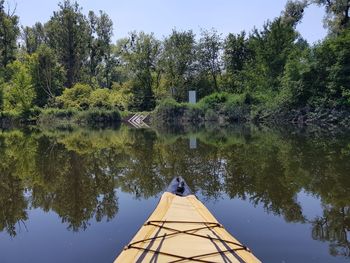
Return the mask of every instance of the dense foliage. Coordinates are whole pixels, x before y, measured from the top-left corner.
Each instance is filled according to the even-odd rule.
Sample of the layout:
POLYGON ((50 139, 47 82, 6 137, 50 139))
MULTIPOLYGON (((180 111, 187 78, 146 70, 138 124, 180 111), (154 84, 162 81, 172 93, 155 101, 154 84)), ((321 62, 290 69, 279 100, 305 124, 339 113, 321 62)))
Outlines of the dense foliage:
POLYGON ((213 29, 202 30, 198 37, 191 30, 186 31, 173 30, 171 34, 162 40, 157 39, 154 35, 141 32, 132 32, 128 37, 118 40, 116 44, 112 44, 113 22, 104 11, 97 14, 91 11, 86 16, 77 2, 66 0, 62 1, 47 23, 37 23, 31 27, 19 28, 19 18, 13 13, 7 11, 3 0, 0 0, 0 110, 21 113, 35 107, 75 108, 81 110, 91 108, 114 109, 137 111, 151 111, 164 100, 172 98, 181 103, 188 101, 188 90, 196 90, 199 98, 223 92, 236 96, 248 96, 245 102, 251 116, 261 118, 294 109, 335 108, 347 109, 350 105, 350 30, 349 15, 350 1, 289 1, 279 17, 267 22, 261 29, 256 28, 250 32, 231 33, 224 37, 213 29), (304 10, 310 3, 324 6, 326 11, 325 22, 329 29, 329 35, 323 41, 311 46, 301 36, 295 28, 302 21, 304 10))

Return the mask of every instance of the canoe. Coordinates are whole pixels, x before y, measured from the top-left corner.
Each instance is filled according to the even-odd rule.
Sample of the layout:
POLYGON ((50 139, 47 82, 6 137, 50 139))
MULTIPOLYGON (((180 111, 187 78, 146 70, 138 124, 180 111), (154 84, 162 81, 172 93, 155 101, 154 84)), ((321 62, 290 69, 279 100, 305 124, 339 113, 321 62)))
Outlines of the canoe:
POLYGON ((164 192, 155 210, 130 242, 116 259, 114 263, 125 262, 255 262, 262 262, 256 258, 248 247, 242 244, 230 234, 225 229, 215 218, 203 204, 192 194, 190 189, 184 180, 180 176, 173 179, 166 192, 164 192))

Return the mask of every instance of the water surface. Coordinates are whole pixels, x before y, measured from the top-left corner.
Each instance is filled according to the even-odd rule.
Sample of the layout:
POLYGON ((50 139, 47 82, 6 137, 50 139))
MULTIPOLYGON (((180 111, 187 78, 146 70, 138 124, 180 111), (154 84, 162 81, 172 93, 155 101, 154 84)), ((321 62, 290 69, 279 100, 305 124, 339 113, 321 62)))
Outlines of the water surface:
POLYGON ((175 175, 182 175, 198 197, 230 232, 251 249, 263 262, 350 262, 350 133, 331 134, 324 132, 295 129, 274 129, 251 127, 234 127, 225 130, 211 129, 188 133, 169 132, 149 130, 137 130, 122 126, 118 129, 57 131, 40 131, 14 130, 0 131, 0 262, 111 262, 135 233, 155 207, 163 190, 175 175))

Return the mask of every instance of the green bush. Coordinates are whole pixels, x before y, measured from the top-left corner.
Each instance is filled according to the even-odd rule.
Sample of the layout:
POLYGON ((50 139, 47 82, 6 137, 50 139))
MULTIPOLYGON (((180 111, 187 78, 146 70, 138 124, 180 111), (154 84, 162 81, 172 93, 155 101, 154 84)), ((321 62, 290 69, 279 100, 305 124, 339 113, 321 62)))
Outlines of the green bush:
POLYGON ((36 95, 32 83, 32 78, 29 71, 28 67, 24 64, 17 60, 7 66, 12 73, 11 80, 2 85, 3 92, 4 110, 10 111, 14 110, 20 113, 28 111, 33 105, 33 101, 36 95))
POLYGON ((116 90, 112 90, 109 97, 109 102, 112 107, 115 107, 121 111, 125 111, 126 110, 128 106, 128 102, 130 101, 130 96, 122 92, 116 90))
POLYGON ((91 125, 102 123, 109 123, 107 124, 119 123, 121 120, 121 116, 118 110, 110 110, 94 108, 88 110, 82 111, 70 108, 71 109, 56 109, 52 108, 48 109, 43 109, 39 118, 39 123, 46 125, 70 125, 74 124, 91 125))
POLYGON ((172 99, 167 99, 162 101, 156 110, 156 117, 159 121, 171 123, 180 121, 201 123, 203 120, 212 122, 221 121, 228 121, 233 122, 250 120, 250 114, 251 104, 256 102, 258 100, 249 94, 231 94, 223 92, 225 93, 215 93, 206 97, 205 97, 196 104, 179 103, 172 99))
POLYGON ((230 95, 228 93, 224 92, 222 93, 214 93, 210 95, 205 97, 198 102, 198 107, 199 107, 205 111, 209 109, 215 110, 219 110, 223 105, 225 103, 228 101, 230 95))
POLYGON ((89 107, 90 99, 90 95, 93 91, 91 86, 85 84, 77 83, 79 84, 75 84, 72 88, 66 88, 61 96, 57 97, 57 101, 62 104, 63 107, 66 108, 87 109, 89 107))
POLYGON ((116 91, 103 88, 98 88, 94 90, 88 85, 79 83, 70 88, 64 90, 62 95, 59 97, 57 99, 59 106, 66 109, 70 108, 74 108, 78 110, 97 109, 102 109, 111 110, 114 108, 124 111, 127 105, 127 97, 120 93, 116 91))
POLYGON ((111 93, 110 90, 106 89, 96 89, 90 93, 89 100, 89 106, 95 108, 100 108, 111 109, 112 107, 110 100, 111 93))

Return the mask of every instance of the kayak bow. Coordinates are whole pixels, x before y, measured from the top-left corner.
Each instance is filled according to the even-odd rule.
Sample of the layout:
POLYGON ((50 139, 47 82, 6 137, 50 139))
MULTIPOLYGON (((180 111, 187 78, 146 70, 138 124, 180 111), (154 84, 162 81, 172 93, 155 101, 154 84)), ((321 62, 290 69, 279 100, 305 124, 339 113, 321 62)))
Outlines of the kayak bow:
POLYGON ((192 194, 190 189, 184 180, 180 177, 176 177, 172 181, 167 190, 162 196, 157 207, 145 223, 130 242, 116 259, 114 263, 125 262, 255 262, 260 262, 252 253, 250 249, 243 245, 226 231, 224 228, 201 202, 192 194))

